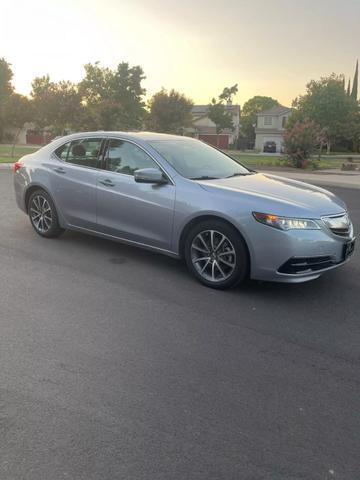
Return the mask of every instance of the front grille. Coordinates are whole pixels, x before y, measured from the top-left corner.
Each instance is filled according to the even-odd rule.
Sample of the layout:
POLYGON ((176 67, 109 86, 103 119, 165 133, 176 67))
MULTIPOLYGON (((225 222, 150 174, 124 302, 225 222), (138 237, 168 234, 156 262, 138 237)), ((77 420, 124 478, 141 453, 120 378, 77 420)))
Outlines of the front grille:
POLYGON ((342 215, 322 217, 322 219, 325 224, 333 234, 343 237, 350 237, 351 235, 352 225, 350 220, 347 214, 340 214, 342 215))
POLYGON ((325 269, 334 265, 335 263, 330 256, 320 256, 316 257, 292 257, 281 266, 278 270, 279 273, 292 274, 300 274, 308 272, 314 272, 320 270, 325 269))

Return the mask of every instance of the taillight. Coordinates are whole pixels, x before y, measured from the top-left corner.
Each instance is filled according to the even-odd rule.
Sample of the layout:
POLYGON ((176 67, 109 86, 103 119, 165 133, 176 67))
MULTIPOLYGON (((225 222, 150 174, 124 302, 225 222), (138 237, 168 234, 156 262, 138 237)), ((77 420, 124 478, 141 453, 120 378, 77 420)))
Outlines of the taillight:
POLYGON ((13 167, 13 172, 15 173, 20 169, 23 167, 23 163, 22 163, 19 161, 18 161, 14 163, 12 169, 13 167))

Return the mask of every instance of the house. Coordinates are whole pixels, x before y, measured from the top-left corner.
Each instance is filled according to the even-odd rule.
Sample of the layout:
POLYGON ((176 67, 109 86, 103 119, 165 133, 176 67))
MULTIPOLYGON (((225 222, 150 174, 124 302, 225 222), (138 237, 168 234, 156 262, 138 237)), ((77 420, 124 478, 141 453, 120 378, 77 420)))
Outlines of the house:
POLYGON ((193 126, 187 129, 186 128, 186 133, 192 134, 194 137, 204 141, 205 142, 224 149, 228 149, 230 145, 236 143, 239 134, 240 122, 240 106, 238 105, 227 104, 225 108, 231 115, 234 127, 234 130, 226 129, 217 136, 216 129, 216 125, 209 119, 208 114, 209 105, 196 105, 192 107, 193 122, 193 126))
POLYGON ((20 129, 16 127, 9 126, 5 128, 4 134, 5 140, 12 142, 16 139, 16 143, 22 145, 44 145, 50 142, 54 137, 54 135, 49 128, 39 129, 36 128, 35 124, 31 122, 28 122, 20 129))
POLYGON ((287 120, 293 109, 280 105, 278 105, 257 114, 257 120, 255 128, 255 132, 256 136, 255 141, 255 149, 263 151, 265 142, 271 141, 276 143, 276 152, 282 152, 283 142, 283 134, 287 120))

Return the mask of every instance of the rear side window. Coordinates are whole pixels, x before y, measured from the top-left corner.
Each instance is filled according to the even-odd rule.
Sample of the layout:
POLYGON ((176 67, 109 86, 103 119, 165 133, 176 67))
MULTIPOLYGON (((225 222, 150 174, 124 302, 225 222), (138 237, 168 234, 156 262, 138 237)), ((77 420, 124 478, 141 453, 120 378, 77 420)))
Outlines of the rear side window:
POLYGON ((59 158, 69 163, 81 166, 95 168, 100 168, 98 163, 103 139, 99 138, 86 138, 84 139, 78 139, 63 145, 56 150, 55 153, 59 158))
POLYGON ((71 142, 69 142, 61 146, 57 149, 55 151, 56 156, 61 159, 65 161, 67 157, 71 142))

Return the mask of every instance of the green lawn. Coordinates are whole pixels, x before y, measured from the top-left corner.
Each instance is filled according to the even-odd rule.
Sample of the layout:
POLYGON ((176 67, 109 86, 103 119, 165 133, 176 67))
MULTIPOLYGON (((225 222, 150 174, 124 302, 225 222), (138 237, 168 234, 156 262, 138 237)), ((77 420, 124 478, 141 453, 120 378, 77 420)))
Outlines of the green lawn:
POLYGON ((0 144, 0 163, 12 163, 16 161, 21 157, 24 155, 35 152, 38 148, 39 147, 23 146, 16 146, 14 151, 14 155, 12 158, 11 155, 12 145, 4 144, 0 144))
MULTIPOLYGON (((290 166, 287 160, 286 156, 274 155, 251 154, 232 150, 226 152, 235 159, 246 166, 255 168, 268 167, 286 167, 290 166)), ((15 146, 14 157, 11 157, 11 152, 12 146, 10 145, 0 144, 0 163, 12 163, 16 161, 24 155, 35 152, 39 147, 25 146, 15 146)), ((329 156, 323 155, 320 161, 316 166, 317 169, 324 169, 339 168, 346 160, 343 158, 337 158, 333 155, 329 156)), ((309 169, 313 168, 310 164, 309 169)))
MULTIPOLYGON (((238 161, 246 166, 251 167, 257 168, 264 167, 291 167, 287 159, 286 155, 281 156, 279 155, 267 155, 255 154, 243 153, 239 151, 227 151, 228 154, 238 161)), ((316 169, 323 169, 340 168, 345 160, 344 158, 326 157, 325 155, 321 157, 320 162, 316 162, 316 169)), ((313 165, 309 165, 308 169, 313 169, 313 165)), ((316 160, 317 160, 317 157, 312 157, 316 160)))

